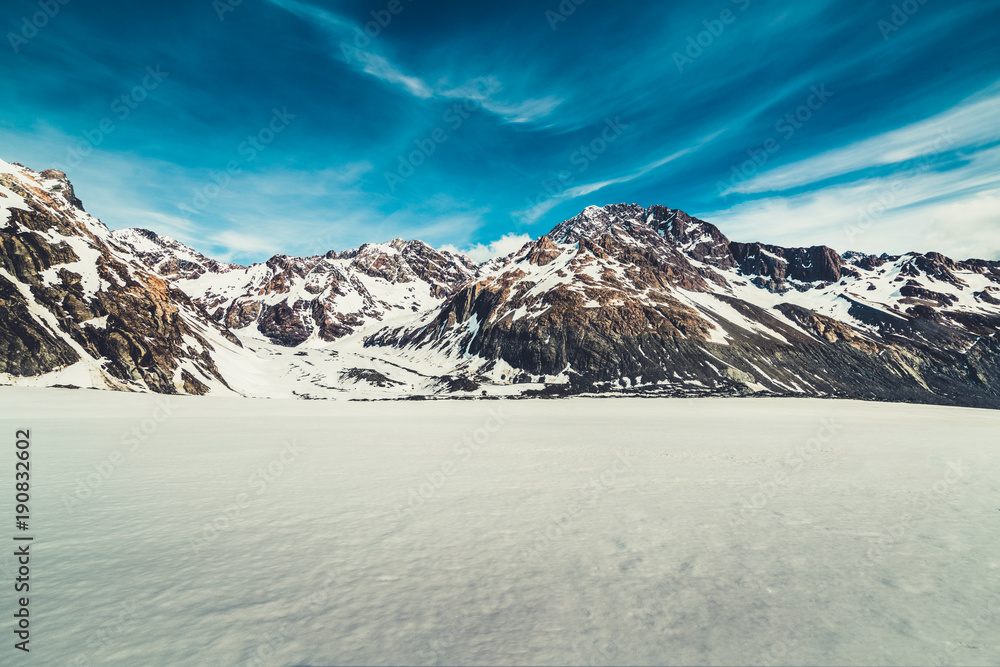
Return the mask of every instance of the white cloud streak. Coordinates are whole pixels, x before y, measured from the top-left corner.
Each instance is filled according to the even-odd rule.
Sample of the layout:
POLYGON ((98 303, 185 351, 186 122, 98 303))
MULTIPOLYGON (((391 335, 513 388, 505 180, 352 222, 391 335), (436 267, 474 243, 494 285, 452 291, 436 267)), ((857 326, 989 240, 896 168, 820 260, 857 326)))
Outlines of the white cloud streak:
POLYGON ((541 201, 527 209, 513 213, 513 216, 523 224, 532 224, 561 203, 594 193, 609 186, 631 182, 665 165, 696 151, 720 135, 724 131, 718 131, 704 138, 692 146, 685 148, 665 157, 649 163, 625 175, 601 181, 575 186, 541 201))
POLYGON ((749 194, 779 191, 807 185, 869 168, 898 164, 940 151, 943 142, 953 149, 982 146, 1000 139, 1000 83, 995 85, 950 110, 902 128, 882 134, 787 165, 765 171, 726 190, 723 195, 736 193, 749 194))
POLYGON ((500 238, 486 244, 479 243, 463 250, 451 245, 442 246, 440 250, 464 255, 477 262, 481 263, 497 257, 503 257, 518 251, 522 247, 533 240, 530 235, 509 233, 500 238))
POLYGON ((477 102, 486 110, 508 123, 517 124, 533 123, 547 117, 562 104, 562 100, 554 96, 507 103, 482 94, 470 82, 454 88, 444 84, 434 87, 418 76, 406 73, 375 47, 377 38, 367 37, 358 25, 329 11, 295 0, 267 0, 272 4, 312 23, 326 32, 337 45, 337 59, 362 71, 388 84, 401 88, 414 97, 421 99, 464 99, 477 102), (359 34, 369 40, 364 48, 359 48, 355 41, 359 34))
POLYGON ((729 189, 744 194, 775 193, 840 177, 847 180, 789 196, 770 195, 701 215, 717 224, 732 238, 764 241, 783 245, 826 244, 841 250, 899 253, 912 250, 941 252, 962 260, 973 256, 990 260, 1000 257, 1000 136, 1000 84, 995 84, 952 109, 910 125, 762 173, 729 189), (864 169, 883 168, 878 177, 867 177, 864 169))
POLYGON ((936 170, 937 164, 919 166, 902 173, 850 182, 792 196, 777 196, 744 202, 731 208, 698 215, 718 225, 730 238, 787 245, 828 245, 840 250, 859 250, 872 253, 899 253, 915 250, 923 252, 934 250, 959 259, 974 257, 994 260, 1000 256, 1000 151, 998 146, 980 152, 947 170, 936 170))

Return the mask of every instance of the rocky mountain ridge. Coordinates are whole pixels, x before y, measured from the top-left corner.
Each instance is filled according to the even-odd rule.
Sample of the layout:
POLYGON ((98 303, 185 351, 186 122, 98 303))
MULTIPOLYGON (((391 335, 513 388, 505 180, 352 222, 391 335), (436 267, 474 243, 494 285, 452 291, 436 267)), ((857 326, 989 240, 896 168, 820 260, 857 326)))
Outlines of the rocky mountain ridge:
POLYGON ((47 376, 52 380, 113 389, 198 394, 230 389, 212 359, 218 345, 240 347, 236 336, 211 324, 202 308, 174 284, 149 272, 139 258, 118 243, 107 227, 86 214, 64 173, 52 170, 38 173, 17 164, 0 163, 0 372, 12 378, 47 376))
POLYGON ((874 257, 853 252, 841 256, 828 247, 794 248, 731 242, 711 224, 664 207, 613 206, 588 209, 522 250, 492 274, 466 285, 439 310, 413 325, 383 330, 367 339, 368 346, 397 349, 416 358, 428 354, 442 355, 488 380, 558 378, 572 391, 704 388, 720 392, 763 392, 998 406, 1000 391, 1000 357, 996 335, 1000 322, 995 296, 1000 283, 1000 263, 975 260, 957 263, 937 253, 874 257))
POLYGON ((65 175, 0 163, 0 378, 15 384, 59 384, 162 393, 234 392, 250 396, 298 396, 304 398, 568 394, 586 392, 634 392, 676 395, 792 394, 1000 407, 1000 261, 954 261, 937 253, 875 256, 824 247, 794 248, 731 241, 715 226, 674 209, 621 204, 589 208, 512 255, 481 264, 417 241, 394 241, 311 257, 277 256, 249 267, 216 261, 176 241, 139 229, 111 231, 85 213, 65 175))

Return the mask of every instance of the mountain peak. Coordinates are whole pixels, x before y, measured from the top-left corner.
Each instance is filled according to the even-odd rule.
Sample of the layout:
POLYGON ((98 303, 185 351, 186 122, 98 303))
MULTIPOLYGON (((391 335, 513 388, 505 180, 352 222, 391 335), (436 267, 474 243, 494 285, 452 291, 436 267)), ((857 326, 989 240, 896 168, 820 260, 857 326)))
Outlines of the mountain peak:
POLYGON ((398 239, 308 258, 280 255, 245 268, 212 260, 179 242, 146 229, 110 230, 71 204, 72 188, 61 171, 40 172, 2 162, 0 178, 0 371, 20 383, 65 383, 189 394, 231 389, 252 395, 276 395, 272 383, 294 383, 289 395, 331 397, 349 390, 397 396, 484 389, 495 394, 523 394, 533 386, 555 391, 634 390, 673 395, 723 395, 752 392, 949 403, 996 407, 1000 391, 1000 261, 955 261, 934 252, 879 257, 851 252, 840 255, 827 246, 797 247, 731 242, 713 225, 674 208, 623 204, 588 208, 515 253, 481 264, 415 240, 398 239), (378 389, 356 389, 361 381, 377 383, 378 389), (282 361, 284 347, 299 348, 282 361))
POLYGON ((147 229, 136 228, 111 231, 111 240, 120 247, 136 255, 138 259, 158 275, 170 279, 191 279, 207 273, 223 273, 244 267, 235 264, 220 262, 210 258, 180 242, 147 229))
POLYGON ((634 224, 641 223, 645 216, 646 208, 635 204, 615 204, 602 207, 590 206, 583 210, 580 214, 557 225, 548 235, 557 244, 578 243, 583 238, 593 239, 605 234, 614 233, 616 228, 627 232, 634 224))
POLYGON ((590 206, 577 216, 557 225, 548 235, 556 243, 578 243, 582 239, 594 239, 607 234, 617 238, 630 245, 636 244, 653 249, 667 245, 697 261, 723 268, 730 268, 736 264, 728 248, 729 240, 714 225, 689 215, 685 212, 658 205, 647 208, 636 204, 615 204, 602 207, 590 206))

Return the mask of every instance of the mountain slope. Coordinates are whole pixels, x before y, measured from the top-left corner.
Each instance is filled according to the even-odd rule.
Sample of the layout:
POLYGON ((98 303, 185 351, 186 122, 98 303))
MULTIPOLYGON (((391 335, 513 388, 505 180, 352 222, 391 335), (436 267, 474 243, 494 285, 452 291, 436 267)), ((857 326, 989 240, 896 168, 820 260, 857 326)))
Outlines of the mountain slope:
POLYGON ((153 274, 117 243, 113 234, 97 220, 86 214, 63 173, 51 170, 38 173, 16 164, 0 163, 0 372, 19 379, 46 375, 46 383, 60 382, 113 389, 198 394, 227 386, 211 355, 218 345, 238 347, 238 341, 209 321, 202 309, 172 283, 153 274))
POLYGON ((463 257, 434 250, 422 242, 397 240, 385 244, 370 244, 342 253, 331 252, 319 257, 298 258, 280 255, 252 267, 207 272, 180 280, 177 284, 206 308, 218 322, 252 336, 260 335, 276 344, 291 347, 310 341, 317 343, 332 342, 395 314, 416 312, 437 306, 461 284, 476 275, 477 266, 463 257))
POLYGON ((668 390, 709 389, 716 393, 757 391, 975 405, 997 407, 1000 394, 1000 346, 995 335, 1000 323, 995 295, 1000 284, 1000 262, 956 262, 937 254, 874 257, 851 253, 842 257, 828 247, 790 248, 731 242, 712 225, 671 209, 618 205, 601 208, 592 207, 521 250, 501 268, 463 288, 436 313, 415 325, 386 329, 368 339, 368 346, 394 348, 413 358, 431 353, 451 358, 467 371, 501 383, 558 378, 572 390, 643 387, 668 390))
POLYGON ((937 253, 873 256, 824 247, 794 248, 731 241, 715 226, 674 209, 621 204, 589 208, 510 256, 480 264, 417 241, 398 240, 312 257, 278 256, 248 267, 218 262, 174 240, 140 229, 111 231, 86 213, 63 173, 0 164, 0 374, 16 384, 62 384, 165 393, 235 392, 250 396, 399 398, 438 394, 523 395, 612 391, 681 395, 765 394, 826 396, 1000 407, 1000 262, 952 260, 937 253))

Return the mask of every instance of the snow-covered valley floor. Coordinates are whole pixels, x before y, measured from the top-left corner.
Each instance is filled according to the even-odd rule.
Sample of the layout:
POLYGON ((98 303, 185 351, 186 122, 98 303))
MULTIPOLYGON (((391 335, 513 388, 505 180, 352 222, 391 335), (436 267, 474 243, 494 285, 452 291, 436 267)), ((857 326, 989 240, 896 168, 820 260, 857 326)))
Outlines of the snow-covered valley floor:
MULTIPOLYGON (((31 665, 598 664, 999 664, 1000 655, 1000 411, 799 399, 601 399, 370 403, 177 397, 0 387, 4 459, 13 479, 15 429, 31 429, 31 665)), ((14 558, 1 557, 4 663, 13 655, 14 558)), ((15 533, 12 501, 4 503, 7 538, 15 533)), ((13 501, 13 481, 0 485, 0 497, 13 501)))

